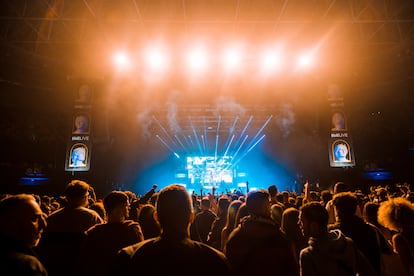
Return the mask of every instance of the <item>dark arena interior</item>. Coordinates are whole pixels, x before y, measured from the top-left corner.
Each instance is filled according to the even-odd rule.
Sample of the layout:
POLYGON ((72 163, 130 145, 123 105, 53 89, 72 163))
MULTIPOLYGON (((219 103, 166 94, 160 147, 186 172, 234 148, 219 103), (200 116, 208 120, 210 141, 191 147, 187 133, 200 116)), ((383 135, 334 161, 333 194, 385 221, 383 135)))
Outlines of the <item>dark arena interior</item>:
POLYGON ((376 183, 412 182, 414 167, 414 1, 308 0, 203 1, 85 0, 8 0, 0 2, 0 140, 0 192, 32 191, 59 194, 70 179, 83 179, 92 184, 99 196, 114 190, 130 190, 141 196, 156 183, 160 188, 172 183, 184 184, 191 191, 201 192, 253 189, 265 188, 274 183, 281 190, 301 192, 306 180, 312 187, 329 188, 337 181, 344 180, 362 190, 376 183), (74 119, 79 113, 87 117, 87 130, 79 134, 74 131, 74 119), (345 126, 341 129, 332 128, 334 112, 344 114, 345 126), (348 152, 345 161, 336 160, 336 146, 345 143, 348 152), (80 165, 74 164, 75 148, 84 147, 80 165), (79 99, 85 91, 87 100, 79 99))

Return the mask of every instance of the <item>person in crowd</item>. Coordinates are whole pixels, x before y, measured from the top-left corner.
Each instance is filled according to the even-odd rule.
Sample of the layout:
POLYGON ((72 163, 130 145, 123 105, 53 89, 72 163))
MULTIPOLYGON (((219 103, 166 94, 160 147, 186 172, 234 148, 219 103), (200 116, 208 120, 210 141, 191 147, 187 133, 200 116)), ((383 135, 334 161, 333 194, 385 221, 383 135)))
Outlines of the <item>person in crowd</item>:
POLYGON ((135 221, 138 221, 138 212, 142 205, 148 204, 152 204, 151 200, 152 200, 157 197, 155 196, 157 195, 156 190, 159 186, 157 184, 153 184, 150 190, 147 191, 143 196, 138 198, 134 193, 130 191, 126 191, 129 197, 130 204, 130 208, 129 219, 131 219, 135 221))
POLYGON ((389 197, 389 193, 387 189, 384 187, 380 187, 375 190, 376 194, 376 195, 374 199, 374 203, 375 202, 379 204, 382 202, 387 201, 389 197))
POLYGON ((87 230, 85 239, 83 243, 81 252, 82 256, 81 261, 83 267, 82 272, 85 275, 104 275, 111 265, 118 251, 124 247, 145 240, 140 225, 136 222, 127 219, 129 211, 129 204, 128 197, 123 191, 112 191, 103 199, 103 203, 106 214, 106 223, 100 224, 96 224, 87 230))
POLYGON ((96 224, 104 223, 103 222, 102 218, 94 211, 88 208, 90 192, 92 188, 87 182, 80 180, 72 180, 67 185, 65 189, 65 197, 67 201, 67 206, 56 211, 49 215, 47 219, 47 227, 45 232, 75 232, 77 233, 85 231, 96 224))
POLYGON ((297 209, 298 207, 298 209, 303 205, 306 200, 304 196, 305 195, 299 194, 301 195, 297 195, 295 199, 295 205, 297 209))
POLYGON ((249 215, 248 209, 246 205, 246 201, 245 203, 244 201, 238 209, 236 216, 234 228, 236 228, 242 223, 243 219, 249 215))
POLYGON ((293 207, 289 207, 283 211, 282 215, 282 219, 280 228, 287 238, 292 244, 295 255, 295 258, 299 264, 299 256, 300 252, 303 248, 307 246, 307 241, 303 234, 299 225, 299 210, 293 207))
POLYGON ((380 247, 377 238, 376 230, 372 226, 368 224, 360 217, 355 214, 358 203, 355 193, 351 192, 343 192, 334 195, 333 200, 337 219, 335 223, 329 226, 329 230, 340 229, 345 235, 353 240, 358 248, 367 258, 376 272, 377 275, 380 275, 380 247))
POLYGON ((225 246, 226 240, 227 242, 228 237, 235 227, 237 214, 240 207, 243 203, 241 200, 235 199, 236 200, 232 200, 228 208, 226 223, 222 230, 221 235, 221 251, 223 251, 225 246))
POLYGON ((46 276, 49 274, 33 250, 38 244, 41 238, 44 229, 46 225, 45 216, 36 200, 32 195, 24 194, 19 194, 15 195, 9 195, 0 200, 0 267, 2 275, 31 275, 46 276))
POLYGON ((378 212, 380 205, 380 204, 370 201, 369 201, 364 205, 363 212, 363 218, 365 222, 377 227, 381 234, 387 242, 391 245, 392 243, 392 236, 394 232, 380 224, 378 221, 378 212))
POLYGON ((207 243, 207 239, 212 225, 216 218, 216 214, 210 210, 211 202, 209 198, 206 196, 201 199, 201 211, 195 215, 195 218, 190 228, 190 233, 191 239, 202 242, 207 243))
POLYGON ((281 227, 282 220, 283 208, 280 204, 276 203, 271 205, 271 217, 277 228, 280 229, 281 227))
POLYGON ((392 237, 392 245, 395 252, 399 254, 407 275, 414 275, 414 205, 407 198, 395 197, 381 203, 378 212, 378 222, 385 227, 396 232, 392 237))
POLYGON ((379 244, 380 250, 381 272, 381 276, 406 275, 401 259, 399 255, 393 251, 392 244, 392 232, 390 230, 378 223, 378 216, 379 204, 374 202, 368 201, 370 202, 365 203, 363 210, 363 218, 365 222, 373 227, 376 231, 377 239, 377 243, 379 244))
POLYGON ((301 276, 312 276, 316 275, 320 276, 345 275, 376 276, 376 272, 366 258, 351 239, 345 236, 339 229, 328 231, 328 213, 324 206, 319 202, 310 202, 305 204, 300 208, 299 223, 304 236, 308 239, 308 246, 301 250, 299 259, 301 276))
POLYGON ((230 202, 227 196, 220 196, 218 199, 218 210, 216 218, 213 222, 207 239, 207 243, 213 247, 219 250, 221 250, 221 236, 222 230, 226 223, 227 215, 228 210, 230 202))
POLYGON ((224 251, 231 265, 234 275, 299 275, 299 268, 295 258, 291 243, 288 241, 280 230, 276 228, 270 216, 270 200, 269 193, 265 190, 255 190, 248 192, 246 200, 246 205, 249 215, 243 219, 239 227, 235 228, 230 235, 226 243, 224 251))
POLYGON ((138 223, 140 224, 144 237, 144 239, 148 239, 158 237, 161 233, 161 229, 159 223, 155 220, 154 215, 155 211, 155 207, 153 204, 147 203, 148 204, 141 205, 138 211, 138 223))
POLYGON ((195 274, 202 275, 228 275, 230 271, 229 263, 226 257, 223 253, 204 243, 196 241, 190 239, 189 232, 189 227, 194 216, 191 198, 184 186, 177 184, 172 184, 160 190, 158 196, 156 203, 156 211, 155 216, 161 226, 162 232, 161 236, 156 238, 145 240, 144 241, 121 249, 118 255, 117 263, 113 267, 111 271, 113 275, 141 275, 144 271, 146 275, 191 275, 195 274))
MULTIPOLYGON (((328 212, 329 216, 328 220, 328 224, 332 224, 336 222, 336 216, 333 201, 334 203, 333 198, 326 203, 326 206, 325 206, 328 212)), ((346 192, 351 190, 350 186, 347 184, 341 181, 335 183, 333 191, 333 196, 338 193, 342 192, 346 192)))
POLYGON ((80 180, 72 180, 67 185, 65 189, 65 197, 67 202, 66 206, 50 214, 47 218, 47 226, 41 241, 37 249, 40 258, 50 275, 80 275, 80 257, 79 259, 81 245, 85 236, 85 231, 96 224, 104 223, 98 213, 86 207, 89 203, 88 199, 91 187, 87 182, 80 180))
POLYGON ((106 212, 102 200, 98 200, 90 204, 88 208, 97 212, 104 222, 106 219, 106 212))
POLYGON ((292 202, 289 200, 293 198, 291 197, 290 196, 290 195, 288 191, 282 191, 282 194, 281 192, 283 199, 283 201, 282 202, 285 210, 286 209, 292 207, 296 207, 294 201, 292 202))
POLYGON ((274 184, 268 186, 267 190, 270 196, 270 201, 271 205, 274 204, 278 204, 284 208, 283 202, 279 202, 277 196, 279 192, 277 186, 274 184))
POLYGON ((333 193, 332 195, 331 191, 327 190, 323 190, 322 192, 321 190, 321 204, 326 207, 327 203, 333 198, 333 193))

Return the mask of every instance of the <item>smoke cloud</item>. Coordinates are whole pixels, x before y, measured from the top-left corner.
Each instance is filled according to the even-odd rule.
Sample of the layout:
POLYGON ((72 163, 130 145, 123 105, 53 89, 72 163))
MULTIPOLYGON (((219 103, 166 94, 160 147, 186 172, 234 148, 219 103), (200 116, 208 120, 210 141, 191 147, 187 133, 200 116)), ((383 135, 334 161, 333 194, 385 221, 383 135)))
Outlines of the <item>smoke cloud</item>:
POLYGON ((147 108, 145 109, 137 115, 137 119, 139 124, 141 127, 141 136, 145 138, 146 140, 150 139, 151 135, 150 127, 153 121, 152 116, 151 114, 154 108, 153 106, 147 106, 147 108))
POLYGON ((275 117, 276 123, 281 131, 282 135, 285 139, 291 133, 293 125, 294 125, 295 121, 295 114, 292 109, 292 105, 288 103, 282 103, 280 107, 279 113, 275 117))
POLYGON ((232 97, 220 96, 215 100, 215 105, 217 114, 214 114, 218 116, 222 111, 225 112, 229 112, 229 111, 235 114, 235 115, 242 116, 245 114, 246 110, 243 106, 236 102, 234 100, 232 97))

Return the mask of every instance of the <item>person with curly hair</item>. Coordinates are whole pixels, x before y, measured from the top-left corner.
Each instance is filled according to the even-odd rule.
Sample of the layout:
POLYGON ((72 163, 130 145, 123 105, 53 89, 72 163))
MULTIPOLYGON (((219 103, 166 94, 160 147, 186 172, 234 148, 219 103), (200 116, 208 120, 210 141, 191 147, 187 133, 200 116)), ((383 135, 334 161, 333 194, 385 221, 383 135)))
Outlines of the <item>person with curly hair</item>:
POLYGON ((400 255, 401 260, 405 268, 408 276, 414 275, 414 204, 405 198, 398 197, 396 198, 391 198, 388 200, 381 203, 378 212, 378 222, 385 227, 396 232, 392 237, 393 250, 400 255))

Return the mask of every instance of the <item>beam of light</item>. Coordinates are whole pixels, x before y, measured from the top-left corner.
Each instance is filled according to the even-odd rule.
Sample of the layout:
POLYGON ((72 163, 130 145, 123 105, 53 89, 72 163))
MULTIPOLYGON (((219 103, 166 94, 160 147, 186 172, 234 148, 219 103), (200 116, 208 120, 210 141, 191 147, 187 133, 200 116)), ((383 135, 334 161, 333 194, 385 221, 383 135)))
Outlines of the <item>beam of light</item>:
POLYGON ((264 133, 254 144, 250 146, 251 147, 247 149, 249 150, 247 150, 245 155, 248 153, 257 145, 262 141, 263 141, 263 140, 266 136, 264 133))
POLYGON ((227 156, 229 149, 233 140, 234 140, 235 136, 234 133, 231 137, 231 138, 229 142, 223 155, 223 156, 227 156))
POLYGON ((160 127, 163 131, 166 136, 172 144, 176 147, 177 147, 177 144, 176 144, 174 139, 173 139, 169 133, 161 123, 155 116, 152 116, 155 121, 160 127))
POLYGON ((253 116, 252 114, 249 118, 249 119, 246 123, 241 133, 240 134, 240 135, 234 146, 236 147, 238 145, 247 129, 251 122, 253 118, 253 116))
POLYGON ((271 114, 269 117, 262 126, 257 132, 249 144, 249 146, 253 143, 254 143, 256 139, 261 133, 264 129, 269 123, 271 120, 273 116, 271 114))
POLYGON ((216 129, 216 134, 215 149, 215 161, 217 158, 218 147, 219 137, 219 131, 221 120, 221 116, 218 116, 217 128, 216 129))
POLYGON ((227 146, 226 154, 228 150, 228 144, 230 140, 230 139, 234 139, 234 135, 233 135, 235 128, 237 122, 239 118, 240 117, 236 116, 234 121, 230 129, 229 128, 229 133, 225 143, 224 146, 225 149, 227 146))
POLYGON ((190 149, 195 147, 194 143, 191 137, 191 135, 187 135, 189 136, 184 136, 184 138, 186 142, 190 149))
POLYGON ((178 142, 181 146, 184 152, 188 153, 188 150, 185 146, 181 140, 178 135, 175 134, 174 136, 178 142))
POLYGON ((243 140, 241 144, 238 146, 237 151, 233 154, 233 158, 235 158, 238 154, 240 150, 248 138, 248 135, 246 135, 243 140))
POLYGON ((159 142, 160 140, 162 144, 169 150, 179 159, 180 157, 173 149, 173 148, 168 145, 164 139, 162 139, 157 133, 156 138, 158 138, 159 142))
POLYGON ((263 141, 266 136, 264 133, 259 139, 244 152, 243 153, 237 160, 232 163, 231 167, 233 167, 234 168, 246 155, 262 141, 263 141))
POLYGON ((204 155, 207 155, 207 149, 208 141, 207 128, 206 123, 205 119, 206 120, 205 116, 203 116, 203 122, 204 138, 204 155))
POLYGON ((191 129, 192 128, 194 136, 196 140, 197 145, 201 156, 202 154, 203 156, 203 151, 199 140, 197 132, 190 118, 191 129))
POLYGON ((219 114, 218 118, 216 132, 216 134, 218 134, 220 127, 221 121, 221 117, 219 114))
POLYGON ((203 155, 207 155, 206 141, 206 137, 205 135, 201 135, 201 139, 203 152, 203 155))
POLYGON ((217 153, 218 149, 219 135, 216 135, 215 146, 215 160, 217 160, 217 153))

